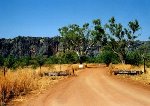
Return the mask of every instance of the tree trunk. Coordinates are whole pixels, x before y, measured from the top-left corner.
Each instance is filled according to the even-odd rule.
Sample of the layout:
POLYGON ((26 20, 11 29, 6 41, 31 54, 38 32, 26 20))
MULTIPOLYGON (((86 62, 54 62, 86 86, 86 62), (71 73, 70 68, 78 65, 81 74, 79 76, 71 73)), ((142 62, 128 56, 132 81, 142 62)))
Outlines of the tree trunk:
POLYGON ((4 66, 4 72, 3 73, 5 78, 6 70, 4 66))
POLYGON ((40 68, 40 76, 42 76, 41 71, 41 65, 40 68))
POLYGON ((125 61, 122 55, 120 54, 118 54, 120 60, 122 64, 125 64, 125 61))
POLYGON ((146 68, 145 65, 146 67, 145 62, 145 56, 144 58, 144 73, 146 73, 146 68))
POLYGON ((125 64, 125 59, 124 61, 125 57, 124 59, 125 55, 122 54, 117 52, 113 49, 112 50, 113 52, 118 55, 120 60, 122 64, 125 64))

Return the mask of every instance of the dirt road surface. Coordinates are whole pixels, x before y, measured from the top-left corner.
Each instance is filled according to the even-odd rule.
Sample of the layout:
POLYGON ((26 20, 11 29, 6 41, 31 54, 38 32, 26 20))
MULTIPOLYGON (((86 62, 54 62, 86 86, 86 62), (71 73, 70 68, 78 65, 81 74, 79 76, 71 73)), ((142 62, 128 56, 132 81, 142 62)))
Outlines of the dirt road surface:
POLYGON ((22 105, 24 106, 150 106, 150 89, 147 89, 137 84, 129 83, 128 81, 124 81, 118 80, 115 78, 109 76, 106 72, 107 69, 103 67, 99 67, 101 68, 91 68, 85 69, 76 77, 70 78, 63 81, 57 84, 52 88, 50 88, 46 93, 42 94, 35 99, 30 100, 26 103, 22 105))

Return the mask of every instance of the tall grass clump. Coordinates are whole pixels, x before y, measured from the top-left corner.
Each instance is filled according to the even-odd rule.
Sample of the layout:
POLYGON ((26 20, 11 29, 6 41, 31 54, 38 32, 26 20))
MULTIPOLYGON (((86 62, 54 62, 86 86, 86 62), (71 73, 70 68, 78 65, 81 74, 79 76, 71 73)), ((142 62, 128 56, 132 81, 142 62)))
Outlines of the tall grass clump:
MULTIPOLYGON (((23 68, 20 68, 13 70, 8 69, 4 77, 3 73, 3 69, 0 69, 0 106, 5 104, 6 103, 11 99, 15 97, 20 96, 27 94, 32 91, 34 91, 34 90, 39 92, 46 89, 47 87, 56 83, 60 80, 64 78, 65 77, 61 77, 53 76, 54 77, 43 76, 42 78, 40 73, 56 71, 60 69, 59 68, 58 65, 52 65, 48 66, 43 66, 42 69, 40 67, 35 69, 32 68, 32 66, 26 67, 22 69, 23 68)), ((68 66, 67 64, 66 66, 61 69, 65 70, 68 66)))
POLYGON ((6 102, 11 98, 17 96, 26 94, 27 93, 32 90, 36 89, 38 87, 37 83, 38 79, 38 75, 35 75, 37 74, 32 71, 27 69, 24 71, 25 70, 21 70, 14 72, 8 71, 5 77, 1 75, 0 76, 0 100, 2 104, 2 102, 6 102))

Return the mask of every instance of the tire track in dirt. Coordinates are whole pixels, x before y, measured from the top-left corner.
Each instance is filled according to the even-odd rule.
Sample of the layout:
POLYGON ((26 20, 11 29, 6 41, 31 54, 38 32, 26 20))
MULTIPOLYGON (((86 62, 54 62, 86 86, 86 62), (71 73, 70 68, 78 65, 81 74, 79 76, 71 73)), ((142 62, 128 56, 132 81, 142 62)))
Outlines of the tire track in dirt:
POLYGON ((141 87, 140 85, 135 85, 130 83, 115 79, 106 74, 106 71, 108 71, 105 67, 102 67, 98 68, 91 68, 85 69, 76 77, 67 79, 67 80, 62 81, 55 86, 56 87, 51 88, 46 92, 34 100, 24 104, 23 106, 135 106, 150 106, 150 91, 141 87))

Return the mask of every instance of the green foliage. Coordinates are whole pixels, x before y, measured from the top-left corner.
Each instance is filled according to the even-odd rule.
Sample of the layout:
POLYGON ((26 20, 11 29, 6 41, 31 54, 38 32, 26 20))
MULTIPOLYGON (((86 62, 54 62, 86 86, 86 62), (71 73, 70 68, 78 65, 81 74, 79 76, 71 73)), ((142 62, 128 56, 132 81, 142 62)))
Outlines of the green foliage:
POLYGON ((87 57, 87 61, 85 62, 90 63, 103 63, 102 59, 101 58, 100 53, 99 55, 92 57, 87 57))
POLYGON ((137 65, 138 66, 141 62, 142 64, 142 56, 136 51, 131 51, 127 53, 126 58, 126 63, 128 64, 137 65))
POLYGON ((42 67, 40 66, 44 65, 46 58, 44 56, 40 55, 38 56, 37 56, 36 60, 39 66, 42 67))
POLYGON ((67 64, 68 63, 77 63, 78 61, 78 55, 74 52, 70 51, 66 51, 68 52, 58 54, 59 63, 67 64))
POLYGON ((50 56, 48 59, 47 57, 46 64, 58 64, 59 63, 59 59, 56 55, 52 55, 54 56, 50 56))
POLYGON ((22 57, 17 59, 16 60, 14 64, 15 69, 16 68, 19 67, 24 68, 25 66, 29 66, 30 64, 30 60, 31 58, 27 56, 22 57))
POLYGON ((76 24, 71 24, 71 25, 60 28, 59 30, 61 37, 61 42, 63 46, 64 51, 74 51, 79 53, 79 56, 82 56, 87 54, 88 52, 88 48, 89 48, 95 45, 95 46, 102 45, 100 44, 104 45, 107 41, 107 39, 105 35, 105 31, 101 24, 100 19, 97 19, 93 21, 94 28, 90 29, 89 24, 90 23, 84 23, 82 27, 76 24))
POLYGON ((121 62, 124 63, 126 55, 127 50, 128 52, 129 47, 133 45, 134 40, 139 36, 137 35, 136 34, 136 33, 140 28, 139 24, 137 20, 133 21, 130 21, 128 24, 128 28, 124 28, 121 23, 116 23, 116 21, 114 17, 113 17, 109 20, 108 24, 105 25, 106 29, 108 29, 109 33, 108 31, 108 38, 110 42, 107 44, 111 46, 111 50, 116 54, 119 56, 121 62))
POLYGON ((62 58, 61 56, 63 63, 77 63, 78 61, 78 55, 74 52, 65 52, 67 53, 63 53, 62 58))
POLYGON ((28 57, 15 58, 14 56, 10 55, 9 56, 5 58, 1 56, 0 57, 0 66, 3 66, 11 69, 15 69, 19 67, 24 68, 22 67, 26 66, 30 65, 29 60, 30 62, 30 58, 28 57))
POLYGON ((4 59, 0 54, 0 66, 3 66, 4 64, 4 59))
POLYGON ((61 35, 62 39, 61 40, 65 49, 68 50, 79 50, 83 49, 83 45, 84 37, 83 30, 79 25, 75 24, 71 24, 71 25, 60 28, 59 31, 61 35))
POLYGON ((59 53, 56 55, 52 56, 47 59, 46 64, 63 64, 76 63, 79 61, 79 57, 78 56, 75 52, 68 51, 64 53, 59 53))
POLYGON ((39 37, 38 38, 34 37, 22 37, 20 36, 13 39, 4 39, 0 40, 0 45, 2 45, 2 49, 0 50, 4 52, 2 53, 6 58, 0 56, 0 66, 4 66, 8 68, 13 68, 22 67, 26 66, 31 65, 35 68, 39 66, 41 67, 42 65, 47 64, 62 64, 83 62, 96 63, 100 63, 105 62, 108 66, 111 62, 114 63, 119 63, 119 59, 123 64, 125 60, 128 64, 138 65, 141 63, 142 59, 141 55, 146 57, 150 51, 150 41, 144 42, 144 43, 140 41, 135 41, 138 36, 137 32, 140 28, 139 22, 137 20, 131 21, 129 22, 127 27, 124 27, 121 23, 117 23, 114 17, 113 17, 103 26, 100 19, 96 19, 92 21, 92 25, 91 27, 89 23, 86 23, 81 26, 77 25, 78 24, 73 24, 59 28, 60 36, 54 37, 52 39, 39 37), (98 55, 96 55, 98 50, 101 53, 98 55), (10 54, 14 55, 17 59, 10 55, 10 54), (44 56, 48 56, 50 58, 45 58, 44 56), (31 57, 23 57, 27 55, 31 57), (59 50, 62 52, 57 52, 59 50))
MULTIPOLYGON (((145 57, 145 63, 148 68, 150 67, 150 53, 146 53, 142 56, 145 57)), ((144 58, 142 62, 143 62, 144 65, 144 58)))
POLYGON ((103 62, 108 66, 112 61, 112 56, 111 55, 113 54, 108 51, 104 51, 106 52, 103 52, 102 56, 101 54, 103 62))
POLYGON ((93 44, 94 46, 94 44, 98 44, 104 46, 102 45, 106 45, 107 41, 107 39, 104 28, 102 27, 100 19, 95 19, 97 20, 93 20, 94 28, 91 32, 91 34, 93 38, 92 40, 94 41, 93 44))
POLYGON ((41 55, 37 55, 39 56, 33 58, 28 62, 30 62, 30 66, 31 64, 33 69, 34 68, 40 67, 40 68, 45 64, 46 60, 47 59, 43 56, 41 55))
POLYGON ((23 57, 20 59, 20 66, 22 67, 31 65, 30 64, 30 60, 31 58, 27 56, 23 57))
POLYGON ((87 58, 86 56, 86 62, 89 63, 105 63, 107 66, 111 63, 115 64, 119 63, 119 59, 117 55, 112 52, 112 51, 107 48, 106 48, 103 50, 97 55, 93 57, 88 56, 87 58))
POLYGON ((150 61, 146 61, 146 65, 149 69, 150 67, 150 61))
POLYGON ((88 62, 93 61, 93 59, 85 55, 81 55, 83 56, 80 56, 80 61, 79 59, 80 64, 85 63, 83 62, 88 62))
POLYGON ((6 58, 5 58, 4 62, 4 66, 8 68, 13 68, 13 69, 17 67, 14 65, 16 61, 16 59, 11 55, 10 55, 6 58))
POLYGON ((97 62, 101 62, 100 63, 102 62, 106 64, 107 66, 111 63, 115 63, 113 64, 118 63, 118 56, 111 51, 105 50, 101 52, 97 57, 97 62))

